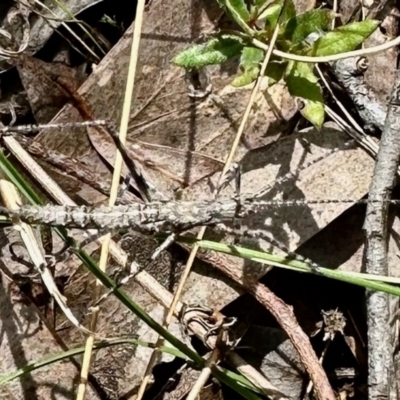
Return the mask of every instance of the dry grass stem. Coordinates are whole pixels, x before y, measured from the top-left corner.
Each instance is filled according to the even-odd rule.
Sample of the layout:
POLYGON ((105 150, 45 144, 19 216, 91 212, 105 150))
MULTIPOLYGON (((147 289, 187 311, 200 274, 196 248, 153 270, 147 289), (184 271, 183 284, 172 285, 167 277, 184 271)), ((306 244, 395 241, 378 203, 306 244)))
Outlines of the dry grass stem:
POLYGON ((207 382, 212 372, 212 368, 217 364, 220 358, 220 352, 216 347, 212 352, 209 358, 206 362, 206 364, 197 380, 188 394, 185 400, 196 400, 200 395, 201 390, 207 382))
MULTIPOLYGON (((143 18, 145 4, 145 0, 138 0, 136 11, 135 25, 133 35, 129 66, 122 113, 119 134, 119 140, 125 146, 129 121, 136 70, 139 51, 139 47, 143 18)), ((93 348, 94 338, 91 334, 87 339, 85 349, 84 358, 84 362, 82 366, 81 379, 76 400, 83 400, 84 398, 92 354, 93 348)), ((119 185, 123 162, 122 154, 117 150, 114 164, 114 168, 110 194, 109 201, 110 206, 114 206, 118 195, 119 185)), ((107 234, 104 238, 101 249, 99 267, 104 273, 106 270, 111 240, 111 234, 107 234)), ((99 311, 99 306, 93 308, 91 322, 91 330, 95 332, 99 311)), ((101 282, 97 281, 98 293, 98 297, 100 293, 101 282)))

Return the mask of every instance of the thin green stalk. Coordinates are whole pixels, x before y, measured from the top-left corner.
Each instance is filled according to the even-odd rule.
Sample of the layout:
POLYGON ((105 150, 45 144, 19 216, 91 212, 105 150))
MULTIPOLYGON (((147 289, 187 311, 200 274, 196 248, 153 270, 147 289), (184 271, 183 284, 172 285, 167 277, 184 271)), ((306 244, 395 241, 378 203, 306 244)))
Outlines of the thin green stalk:
POLYGON ((276 266, 282 268, 293 270, 298 272, 315 274, 329 278, 339 280, 373 290, 380 291, 400 297, 400 288, 380 281, 376 281, 376 277, 373 279, 368 279, 368 275, 359 273, 333 270, 322 267, 314 268, 307 263, 296 260, 289 260, 284 257, 270 254, 237 246, 223 244, 223 243, 204 240, 199 241, 188 237, 181 236, 176 239, 179 241, 195 244, 202 248, 219 252, 247 259, 261 263, 276 266))
MULTIPOLYGON (((80 347, 48 356, 47 356, 39 360, 28 364, 11 373, 9 373, 0 377, 0 386, 5 384, 28 373, 43 367, 81 354, 85 351, 85 347, 80 347)), ((153 348, 154 344, 139 340, 133 339, 114 339, 96 343, 93 348, 96 350, 112 346, 127 344, 132 345, 153 348)), ((160 351, 187 360, 187 357, 182 353, 174 348, 164 346, 160 347, 160 351)))

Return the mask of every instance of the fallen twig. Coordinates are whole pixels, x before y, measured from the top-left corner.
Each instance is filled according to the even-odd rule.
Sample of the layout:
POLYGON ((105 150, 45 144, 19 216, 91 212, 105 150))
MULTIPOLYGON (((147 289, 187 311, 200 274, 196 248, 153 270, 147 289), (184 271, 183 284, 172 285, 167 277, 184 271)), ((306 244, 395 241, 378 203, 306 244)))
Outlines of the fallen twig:
POLYGON ((324 371, 312 347, 309 339, 299 325, 291 307, 285 303, 265 286, 257 281, 257 278, 248 275, 244 276, 243 271, 232 263, 225 263, 217 262, 210 252, 203 254, 203 260, 209 259, 212 264, 230 278, 241 285, 249 291, 274 317, 287 334, 293 345, 296 349, 314 385, 319 399, 324 400, 335 399, 335 396, 324 371))
POLYGON ((364 73, 368 66, 367 60, 364 58, 353 57, 338 61, 332 64, 332 69, 340 82, 346 90, 353 101, 358 111, 360 116, 366 124, 371 124, 383 131, 387 110, 387 106, 379 101, 372 89, 367 86, 364 80, 364 73))
MULTIPOLYGON (((400 156, 400 122, 399 118, 400 110, 400 69, 398 69, 390 100, 374 173, 369 194, 372 203, 368 203, 364 227, 366 234, 366 244, 364 254, 365 265, 367 273, 388 276, 387 254, 387 228, 388 204, 385 200, 390 196, 394 184, 400 156)), ((390 319, 389 296, 383 293, 373 292, 367 292, 367 307, 369 372, 368 376, 369 386, 369 399, 391 399, 393 364, 393 342, 390 328, 390 319)))

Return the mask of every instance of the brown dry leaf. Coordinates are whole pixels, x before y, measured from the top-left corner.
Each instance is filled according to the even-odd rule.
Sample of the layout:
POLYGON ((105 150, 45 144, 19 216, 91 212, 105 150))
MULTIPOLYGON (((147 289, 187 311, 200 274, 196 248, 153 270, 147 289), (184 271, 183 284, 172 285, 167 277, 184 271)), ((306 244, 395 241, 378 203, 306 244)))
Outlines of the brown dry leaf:
POLYGON ((223 169, 223 164, 221 161, 200 153, 187 151, 176 148, 143 142, 138 141, 129 146, 128 150, 133 159, 140 159, 141 164, 146 166, 150 170, 154 168, 153 172, 157 171, 161 173, 164 171, 164 177, 168 171, 170 175, 165 177, 181 182, 181 185, 190 186, 203 178, 211 176, 217 171, 223 169), (187 169, 194 169, 193 174, 186 176, 187 169))
MULTIPOLYGON (((270 187, 270 192, 261 199, 279 199, 283 201, 294 199, 314 200, 335 199, 360 199, 367 193, 374 166, 373 159, 360 148, 353 145, 348 136, 333 123, 328 123, 319 131, 311 128, 281 139, 267 146, 250 151, 240 160, 241 172, 241 194, 256 193, 263 188, 270 187), (283 183, 278 182, 288 175, 292 176, 283 183)), ((272 207, 268 213, 261 213, 243 220, 243 225, 269 232, 274 239, 279 241, 292 251, 332 221, 350 206, 349 204, 326 204, 272 207)), ((212 189, 216 182, 214 178, 214 185, 201 182, 183 192, 183 199, 210 199, 212 189)), ((221 197, 233 195, 232 188, 222 192, 221 197)))
MULTIPOLYGON (((368 191, 374 165, 373 159, 360 148, 350 144, 348 136, 333 123, 328 123, 319 131, 311 128, 284 139, 279 143, 272 144, 265 152, 257 150, 252 152, 242 160, 244 171, 242 182, 243 192, 252 193, 265 185, 271 185, 275 188, 263 199, 280 199, 284 200, 299 199, 321 200, 328 199, 352 199, 356 200, 364 196, 368 191), (289 173, 295 177, 280 185, 273 184, 279 179, 289 173)), ((253 228, 266 229, 271 232, 272 236, 293 251, 302 243, 328 224, 349 207, 349 204, 328 204, 285 207, 273 209, 267 214, 249 218, 249 223, 253 228)))
POLYGON ((47 63, 35 58, 26 55, 18 57, 14 62, 16 66, 27 95, 33 114, 37 123, 46 123, 50 121, 68 101, 68 97, 56 81, 60 78, 67 81, 73 90, 77 90, 85 78, 81 72, 74 68, 72 68, 60 63, 47 63))
MULTIPOLYGON (((214 162, 207 167, 204 176, 200 167, 206 162, 207 158, 192 157, 193 152, 199 152, 220 160, 224 159, 233 140, 238 124, 251 92, 250 88, 233 89, 229 85, 236 73, 238 62, 231 62, 224 66, 207 68, 209 79, 213 86, 213 94, 202 100, 195 101, 190 98, 183 70, 171 64, 172 57, 188 46, 202 33, 211 32, 216 26, 213 21, 217 20, 222 13, 216 4, 203 1, 191 2, 187 0, 174 6, 164 2, 153 2, 145 17, 132 117, 128 143, 134 145, 138 141, 183 150, 188 157, 184 162, 185 170, 180 172, 188 183, 209 175, 210 168, 220 169, 214 162), (167 16, 167 24, 165 18, 160 19, 159 15, 167 16)), ((118 125, 120 114, 130 40, 129 31, 96 69, 79 91, 93 111, 93 118, 109 119, 118 125)), ((298 109, 283 85, 277 85, 258 95, 257 106, 252 113, 251 122, 239 151, 242 156, 251 148, 271 142, 288 126, 288 121, 298 109)), ((114 158, 115 150, 110 138, 95 129, 89 129, 89 135, 92 143, 104 159, 111 163, 114 158)), ((46 131, 40 138, 43 143, 62 152, 69 152, 68 145, 61 135, 46 131)), ((172 196, 174 191, 182 185, 164 175, 158 177, 153 175, 154 182, 159 188, 167 187, 166 195, 172 196)), ((156 165, 163 162, 155 155, 151 161, 156 165)), ((66 108, 60 115, 74 118, 66 108)), ((67 142, 74 143, 76 136, 72 135, 67 142)), ((144 164, 144 169, 151 175, 152 171, 144 164)))
MULTIPOLYGON (((396 46, 383 52, 369 55, 368 58, 369 65, 365 75, 365 80, 368 86, 372 88, 379 99, 386 104, 388 100, 394 82, 397 65, 398 50, 396 46)), ((382 22, 381 27, 385 30, 385 34, 382 33, 381 29, 377 29, 365 42, 365 47, 371 47, 376 46, 393 39, 398 36, 398 10, 395 6, 389 7, 389 2, 385 10, 385 17, 382 22)))

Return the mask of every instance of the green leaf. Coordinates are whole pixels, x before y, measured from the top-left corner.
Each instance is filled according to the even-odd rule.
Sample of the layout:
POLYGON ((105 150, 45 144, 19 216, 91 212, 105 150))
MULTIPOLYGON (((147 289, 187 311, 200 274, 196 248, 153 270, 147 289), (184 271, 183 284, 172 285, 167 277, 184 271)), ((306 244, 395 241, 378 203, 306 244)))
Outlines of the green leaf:
MULTIPOLYGON (((244 73, 234 79, 231 84, 235 87, 241 87, 249 84, 253 82, 257 77, 259 73, 260 69, 260 64, 264 58, 264 52, 258 48, 250 47, 245 47, 243 50, 240 62, 241 62, 240 66, 244 73)), ((281 79, 286 68, 286 63, 275 61, 270 61, 268 65, 266 70, 265 75, 269 77, 268 84, 273 85, 281 79)))
POLYGON ((242 53, 240 61, 240 64, 245 70, 251 68, 258 66, 262 61, 264 58, 264 51, 260 49, 253 47, 244 47, 242 53))
POLYGON ((267 84, 272 85, 276 83, 282 79, 284 73, 287 68, 287 63, 285 62, 275 61, 271 61, 268 65, 265 74, 269 79, 267 84))
POLYGON ((284 34, 285 39, 290 40, 294 44, 299 43, 306 39, 311 33, 320 31, 324 31, 328 30, 331 22, 335 15, 332 11, 328 10, 313 10, 296 16, 288 21, 285 27, 284 34))
POLYGON ((248 26, 247 22, 250 20, 250 14, 248 9, 244 0, 217 0, 217 2, 225 11, 243 30, 245 32, 249 34, 253 34, 255 32, 248 26))
POLYGON ((357 47, 362 44, 364 40, 372 34, 378 26, 380 22, 376 20, 364 20, 366 21, 352 23, 338 28, 328 33, 316 41, 312 46, 311 53, 314 56, 324 56, 342 53, 354 50, 357 47))
POLYGON ((258 48, 250 47, 245 47, 242 52, 240 62, 240 66, 243 71, 243 74, 237 77, 232 81, 232 85, 236 87, 241 87, 251 83, 257 78, 260 69, 259 64, 263 60, 264 56, 264 52, 258 48))
POLYGON ((237 16, 246 22, 248 22, 250 17, 248 9, 246 4, 244 0, 217 0, 217 1, 221 7, 225 9, 230 13, 234 12, 237 16))
POLYGON ((255 81, 259 73, 260 69, 259 67, 253 67, 255 68, 248 69, 239 76, 235 78, 234 79, 231 84, 232 86, 237 87, 242 87, 247 85, 255 81))
POLYGON ((311 64, 300 62, 289 62, 284 78, 287 84, 289 91, 291 95, 318 102, 323 102, 323 98, 321 93, 321 89, 317 78, 313 72, 311 64))
POLYGON ((292 0, 283 0, 283 7, 281 15, 279 20, 281 24, 283 24, 292 18, 294 18, 296 15, 296 10, 294 4, 292 0))
POLYGON ((302 112, 303 116, 309 120, 318 128, 322 126, 324 115, 323 99, 320 86, 317 78, 313 72, 311 64, 299 62, 289 62, 285 77, 284 77, 291 95, 299 97, 305 100, 306 105, 302 112))
POLYGON ((242 39, 232 35, 222 35, 211 39, 207 44, 195 45, 190 47, 179 54, 173 59, 173 63, 179 66, 187 69, 196 68, 201 68, 207 66, 207 65, 220 64, 235 56, 240 54, 244 46, 242 39))
POLYGON ((260 20, 265 20, 268 22, 271 29, 275 29, 278 19, 281 24, 283 24, 288 20, 295 17, 296 13, 294 5, 292 0, 279 0, 274 2, 268 7, 263 11, 260 14, 258 18, 260 20))
POLYGON ((325 113, 324 105, 321 103, 308 100, 305 100, 305 107, 301 110, 301 114, 308 120, 317 128, 319 129, 321 128, 324 121, 325 113))
POLYGON ((254 5, 255 3, 255 5, 259 10, 263 8, 264 6, 268 5, 268 4, 270 0, 255 0, 254 5))
POLYGON ((274 29, 277 23, 277 22, 282 6, 281 4, 272 4, 272 5, 265 9, 258 17, 259 20, 264 20, 268 22, 271 29, 274 29))
MULTIPOLYGON (((276 62, 270 62, 267 67, 265 74, 268 78, 268 85, 271 86, 280 81, 286 69, 286 63, 276 62)), ((253 82, 257 77, 259 73, 260 69, 259 67, 255 67, 252 69, 248 69, 241 75, 237 77, 232 81, 231 85, 235 87, 241 87, 249 84, 253 82)))

